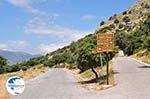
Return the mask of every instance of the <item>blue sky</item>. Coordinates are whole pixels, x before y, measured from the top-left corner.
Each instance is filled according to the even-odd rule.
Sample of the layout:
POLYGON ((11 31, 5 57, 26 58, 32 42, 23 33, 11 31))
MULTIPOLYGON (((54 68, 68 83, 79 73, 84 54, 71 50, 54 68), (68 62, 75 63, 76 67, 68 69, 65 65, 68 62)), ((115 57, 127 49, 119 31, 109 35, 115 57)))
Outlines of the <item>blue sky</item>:
POLYGON ((99 26, 99 23, 103 20, 107 20, 108 18, 116 13, 119 13, 125 10, 137 1, 138 0, 1 0, 0 3, 0 23, 1 21, 0 28, 0 49, 6 50, 17 51, 22 51, 34 54, 42 54, 47 53, 67 45, 73 41, 75 41, 84 36, 90 33, 93 33, 95 29, 99 26))

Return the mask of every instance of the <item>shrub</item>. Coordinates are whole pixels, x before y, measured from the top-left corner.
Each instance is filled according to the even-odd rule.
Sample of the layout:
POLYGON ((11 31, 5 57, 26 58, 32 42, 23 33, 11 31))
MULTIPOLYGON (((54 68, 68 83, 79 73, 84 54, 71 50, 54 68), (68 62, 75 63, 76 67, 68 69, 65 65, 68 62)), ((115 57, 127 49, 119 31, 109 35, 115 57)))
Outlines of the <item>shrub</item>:
POLYGON ((148 4, 146 4, 145 3, 144 8, 149 9, 150 7, 150 5, 148 4))
POLYGON ((105 33, 109 31, 110 30, 111 30, 110 26, 107 26, 103 28, 100 30, 96 32, 98 33, 105 33))
POLYGON ((23 71, 27 71, 28 67, 24 66, 21 68, 23 71))
POLYGON ((54 61, 52 60, 45 60, 43 63, 43 65, 47 67, 48 65, 48 67, 52 67, 52 66, 56 65, 54 61))
POLYGON ((2 67, 0 67, 0 74, 3 74, 5 71, 6 70, 2 67))
POLYGON ((126 15, 127 13, 127 11, 125 11, 121 14, 126 15))
POLYGON ((119 24, 119 29, 121 29, 125 26, 123 24, 119 24))
POLYGON ((117 15, 118 14, 114 14, 113 17, 116 17, 117 15))
POLYGON ((123 19, 124 22, 126 23, 130 22, 130 18, 127 16, 126 15, 123 19))
POLYGON ((106 23, 103 21, 101 21, 100 26, 104 25, 106 23))
POLYGON ((149 52, 150 50, 150 37, 147 37, 145 41, 144 42, 144 46, 143 44, 144 48, 146 48, 149 52))
POLYGON ((20 70, 20 67, 17 65, 12 65, 14 66, 10 66, 12 67, 12 71, 10 72, 15 72, 20 70))
POLYGON ((112 15, 109 19, 109 21, 113 19, 112 15))
POLYGON ((112 29, 115 29, 115 25, 113 24, 112 24, 108 26, 112 29))
POLYGON ((129 14, 133 13, 132 12, 131 9, 128 13, 129 14))
POLYGON ((118 18, 117 20, 116 18, 114 21, 115 24, 118 24, 119 22, 118 18))
POLYGON ((12 67, 10 66, 5 66, 5 72, 12 72, 12 67))

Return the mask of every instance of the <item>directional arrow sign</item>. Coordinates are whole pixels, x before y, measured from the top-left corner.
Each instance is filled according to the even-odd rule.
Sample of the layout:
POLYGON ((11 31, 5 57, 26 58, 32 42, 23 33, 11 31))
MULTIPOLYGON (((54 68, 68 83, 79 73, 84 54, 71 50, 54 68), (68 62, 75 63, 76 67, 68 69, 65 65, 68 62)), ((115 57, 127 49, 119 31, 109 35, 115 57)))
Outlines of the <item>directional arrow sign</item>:
POLYGON ((109 52, 113 51, 113 44, 114 46, 113 40, 114 36, 113 33, 100 33, 98 34, 97 35, 97 51, 95 52, 100 53, 105 52, 109 52))

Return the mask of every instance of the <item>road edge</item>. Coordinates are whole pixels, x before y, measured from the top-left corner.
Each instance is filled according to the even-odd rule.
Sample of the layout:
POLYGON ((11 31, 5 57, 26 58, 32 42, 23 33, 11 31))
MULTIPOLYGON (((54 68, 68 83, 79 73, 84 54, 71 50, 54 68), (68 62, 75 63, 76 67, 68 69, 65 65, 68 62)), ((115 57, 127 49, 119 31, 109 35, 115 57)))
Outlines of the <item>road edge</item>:
POLYGON ((126 57, 133 60, 141 64, 143 64, 147 66, 150 66, 150 64, 146 63, 143 62, 137 59, 130 57, 126 57))

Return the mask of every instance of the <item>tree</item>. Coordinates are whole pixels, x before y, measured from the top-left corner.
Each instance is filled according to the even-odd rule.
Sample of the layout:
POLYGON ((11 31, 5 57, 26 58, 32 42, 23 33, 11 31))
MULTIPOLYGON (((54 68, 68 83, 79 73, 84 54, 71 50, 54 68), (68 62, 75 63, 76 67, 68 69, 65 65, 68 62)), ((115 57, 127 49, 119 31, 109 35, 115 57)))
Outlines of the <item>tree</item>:
POLYGON ((5 57, 0 56, 0 67, 3 66, 7 65, 7 59, 3 58, 5 57))
POLYGON ((96 67, 99 66, 100 66, 99 57, 98 56, 93 54, 92 51, 94 47, 95 49, 95 45, 91 44, 86 45, 88 46, 83 46, 80 50, 78 54, 77 63, 79 69, 83 72, 89 69, 91 69, 94 74, 96 79, 98 79, 98 75, 96 71, 95 70, 96 67))
POLYGON ((123 19, 124 22, 126 23, 130 22, 130 18, 127 16, 126 15, 123 19))
POLYGON ((125 48, 127 47, 127 43, 128 39, 127 41, 128 35, 128 34, 124 32, 121 31, 121 32, 116 33, 115 36, 115 43, 119 48, 125 52, 125 48))
POLYGON ((85 38, 84 39, 82 42, 81 41, 79 45, 78 43, 77 50, 78 48, 77 53, 77 58, 76 63, 77 67, 82 71, 80 72, 83 72, 89 69, 91 69, 94 74, 96 79, 98 79, 98 75, 95 69, 97 66, 101 66, 100 65, 99 55, 94 55, 93 52, 96 48, 96 44, 97 44, 96 40, 96 36, 94 35, 90 36, 89 36, 85 38))
POLYGON ((44 60, 43 65, 46 66, 51 67, 55 65, 54 61, 52 60, 44 60))
POLYGON ((20 70, 20 66, 17 64, 11 66, 7 66, 8 69, 7 72, 16 72, 20 70))
POLYGON ((7 64, 7 59, 3 58, 5 57, 0 56, 0 74, 4 73, 5 71, 4 66, 8 65, 7 64))

